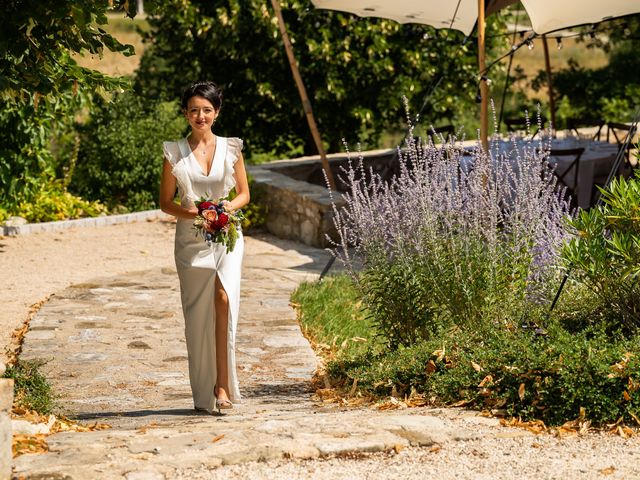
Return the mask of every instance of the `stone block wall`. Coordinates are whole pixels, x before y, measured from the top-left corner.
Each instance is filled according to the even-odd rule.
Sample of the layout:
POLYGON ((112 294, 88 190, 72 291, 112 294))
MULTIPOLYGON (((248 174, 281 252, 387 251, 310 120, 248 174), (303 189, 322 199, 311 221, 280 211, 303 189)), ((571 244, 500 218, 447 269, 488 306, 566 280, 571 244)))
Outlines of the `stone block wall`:
POLYGON ((322 248, 329 245, 325 235, 332 234, 333 229, 332 214, 332 208, 327 189, 313 184, 294 179, 266 168, 250 167, 249 171, 253 177, 255 185, 264 191, 268 212, 266 222, 266 227, 269 232, 280 238, 296 240, 308 245, 322 248))
POLYGON ((13 379, 0 378, 0 480, 7 480, 11 478, 12 462, 12 425, 10 416, 13 400, 13 379))
MULTIPOLYGON (((281 160, 259 165, 248 166, 248 170, 254 181, 254 185, 264 191, 268 208, 266 227, 269 232, 281 238, 296 240, 308 245, 322 248, 330 246, 327 236, 335 239, 335 231, 333 223, 333 211, 328 191, 324 183, 324 176, 319 156, 290 160, 281 160)), ((367 165, 375 170, 383 170, 395 154, 395 150, 382 150, 361 153, 367 165)), ((334 176, 338 176, 340 169, 347 166, 350 158, 345 154, 333 154, 328 157, 334 176)), ((335 193, 334 198, 339 202, 341 193, 335 193)))

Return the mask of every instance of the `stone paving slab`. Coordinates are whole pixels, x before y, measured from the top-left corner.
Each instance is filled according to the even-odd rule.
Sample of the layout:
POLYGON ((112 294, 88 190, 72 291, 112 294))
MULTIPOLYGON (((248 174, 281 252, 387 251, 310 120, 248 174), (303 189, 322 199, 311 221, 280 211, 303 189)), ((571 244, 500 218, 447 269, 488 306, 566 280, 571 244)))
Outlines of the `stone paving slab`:
POLYGON ((313 399, 310 381, 316 367, 316 357, 301 332, 289 300, 290 293, 303 280, 315 280, 329 257, 324 251, 281 241, 248 238, 243 275, 240 318, 237 341, 237 360, 243 403, 221 416, 194 412, 188 379, 187 358, 177 276, 173 268, 158 268, 76 284, 53 296, 32 321, 23 346, 22 360, 47 360, 43 370, 61 397, 64 413, 85 423, 108 423, 112 429, 81 433, 69 432, 48 436, 49 453, 38 455, 22 455, 14 460, 14 474, 21 478, 171 478, 174 472, 195 467, 209 467, 283 458, 313 458, 359 452, 387 451, 409 445, 425 446, 474 438, 477 427, 473 414, 468 422, 456 425, 423 408, 407 412, 345 411, 319 404, 313 399))

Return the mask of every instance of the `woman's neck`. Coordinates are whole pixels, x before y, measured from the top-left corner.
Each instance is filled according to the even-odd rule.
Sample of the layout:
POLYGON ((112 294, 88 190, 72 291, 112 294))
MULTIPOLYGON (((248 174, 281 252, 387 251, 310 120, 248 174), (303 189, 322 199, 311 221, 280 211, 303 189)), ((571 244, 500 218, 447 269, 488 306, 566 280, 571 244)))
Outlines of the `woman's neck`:
POLYGON ((203 133, 191 131, 188 138, 192 142, 196 144, 204 143, 205 144, 209 144, 213 142, 215 138, 215 136, 212 131, 204 132, 203 133))

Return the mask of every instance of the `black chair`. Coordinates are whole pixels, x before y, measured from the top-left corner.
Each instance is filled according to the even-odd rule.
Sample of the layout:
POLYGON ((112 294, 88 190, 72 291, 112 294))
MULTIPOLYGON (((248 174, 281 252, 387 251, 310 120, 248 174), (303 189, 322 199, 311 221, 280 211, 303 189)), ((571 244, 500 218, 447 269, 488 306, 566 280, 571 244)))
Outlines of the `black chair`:
POLYGON ((606 139, 609 143, 611 136, 620 149, 624 148, 624 161, 621 165, 619 171, 615 173, 618 175, 628 176, 633 174, 633 169, 638 167, 637 161, 632 162, 630 153, 634 148, 631 141, 627 142, 627 139, 633 140, 637 130, 636 126, 629 125, 624 123, 610 122, 607 125, 607 135, 606 139))
MULTIPOLYGON (((530 134, 532 139, 536 137, 540 130, 538 123, 538 116, 530 117, 530 125, 527 125, 527 122, 525 118, 505 118, 504 123, 507 128, 508 133, 509 132, 528 131, 530 134)), ((540 116, 540 121, 543 128, 545 126, 546 120, 544 116, 540 116)))
POLYGON ((604 128, 605 124, 604 120, 600 119, 588 118, 571 118, 567 120, 567 129, 573 132, 578 136, 582 135, 581 129, 595 129, 595 133, 592 134, 591 139, 593 141, 599 141, 601 136, 602 130, 604 128))
POLYGON ((559 159, 563 157, 572 157, 572 159, 568 165, 561 165, 559 160, 554 168, 554 172, 560 185, 566 187, 566 191, 571 194, 570 202, 573 207, 578 206, 577 200, 578 190, 579 190, 578 179, 580 160, 585 150, 586 149, 582 148, 564 149, 551 149, 548 156, 559 159), (572 187, 567 180, 572 177, 573 177, 572 187))
POLYGON ((611 143, 611 136, 613 139, 618 145, 624 144, 629 136, 632 138, 636 132, 636 127, 624 123, 614 122, 608 122, 607 125, 607 130, 606 141, 611 143))
MULTIPOLYGON (((640 160, 631 155, 631 152, 637 148, 633 144, 629 143, 625 148, 624 144, 619 145, 618 153, 623 147, 625 151, 623 154, 624 161, 622 161, 614 176, 620 176, 628 178, 634 175, 634 170, 640 168, 640 160)), ((591 207, 597 203, 600 196, 600 191, 598 187, 604 188, 609 176, 609 172, 605 175, 599 175, 594 178, 592 191, 591 194, 591 207)))

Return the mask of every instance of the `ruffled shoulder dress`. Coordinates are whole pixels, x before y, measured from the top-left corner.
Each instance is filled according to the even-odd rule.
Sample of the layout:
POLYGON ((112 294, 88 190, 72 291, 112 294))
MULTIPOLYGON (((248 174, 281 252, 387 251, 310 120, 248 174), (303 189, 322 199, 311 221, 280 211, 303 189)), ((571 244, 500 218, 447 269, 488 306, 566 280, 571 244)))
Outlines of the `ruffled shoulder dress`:
MULTIPOLYGON (((215 407, 214 387, 216 383, 215 327, 214 289, 216 274, 220 279, 229 299, 229 326, 228 337, 229 395, 232 402, 239 403, 241 399, 236 371, 235 344, 239 307, 241 271, 244 244, 241 231, 232 253, 226 253, 226 247, 220 244, 207 245, 203 238, 193 229, 193 219, 178 219, 175 234, 175 261, 180 283, 181 297, 185 326, 185 333, 188 352, 189 375, 195 408, 213 411, 215 407)), ((193 206, 195 201, 202 197, 215 200, 227 196, 235 185, 234 166, 240 155, 243 144, 240 138, 216 137, 216 147, 210 172, 207 176, 194 156, 186 139, 163 143, 164 155, 171 165, 173 174, 177 180, 178 192, 182 206, 188 208, 193 206)))

